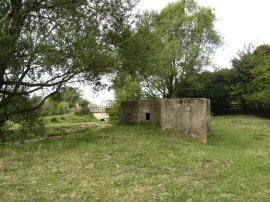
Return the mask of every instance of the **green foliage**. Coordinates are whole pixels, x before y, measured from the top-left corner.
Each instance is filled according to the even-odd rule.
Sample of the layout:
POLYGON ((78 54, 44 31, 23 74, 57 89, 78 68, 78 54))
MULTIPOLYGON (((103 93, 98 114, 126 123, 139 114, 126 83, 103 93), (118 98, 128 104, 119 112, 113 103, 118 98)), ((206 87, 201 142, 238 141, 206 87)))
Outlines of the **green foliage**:
POLYGON ((119 122, 121 117, 121 104, 123 101, 138 100, 142 98, 143 98, 141 87, 131 76, 127 74, 122 74, 124 75, 120 75, 114 79, 113 84, 113 85, 115 92, 115 101, 112 106, 112 107, 109 111, 110 116, 110 120, 114 122, 119 122))
POLYGON ((34 119, 34 122, 25 122, 25 120, 15 124, 15 123, 11 121, 7 122, 4 129, 6 128, 5 135, 0 138, 0 144, 3 143, 23 141, 29 140, 33 139, 34 140, 41 138, 56 136, 73 135, 76 133, 84 132, 90 128, 97 127, 98 123, 96 119, 93 115, 88 113, 87 115, 81 115, 79 116, 70 114, 44 117, 41 119, 34 119))
MULTIPOLYGON (((122 31, 129 23, 130 12, 136 2, 132 0, 114 0, 110 1, 102 0, 85 1, 77 0, 68 1, 64 0, 46 1, 19 0, 17 1, 1 1, 0 8, 0 117, 0 126, 4 125, 6 121, 11 120, 13 116, 34 111, 41 107, 48 98, 54 95, 68 82, 72 79, 80 76, 80 80, 85 80, 94 82, 99 80, 101 75, 115 69, 115 63, 117 54, 114 45, 110 39, 122 31), (31 97, 35 92, 43 95, 42 99, 32 105, 25 105, 17 104, 17 100, 21 100, 25 97, 31 97)), ((69 107, 74 106, 74 91, 71 99, 69 95, 71 88, 64 88, 63 95, 66 100, 60 100, 68 103, 69 107)), ((47 108, 44 112, 44 116, 52 114, 52 107, 49 102, 47 108)), ((62 103, 58 108, 62 111, 64 107, 62 103)))
POLYGON ((15 131, 13 132, 17 133, 17 137, 16 141, 20 140, 33 138, 36 137, 43 136, 45 133, 45 127, 42 119, 40 119, 36 117, 35 120, 33 117, 31 121, 27 120, 26 122, 25 118, 23 121, 20 121, 19 128, 15 131))
POLYGON ((254 79, 252 81, 248 86, 248 87, 251 92, 251 93, 248 98, 248 100, 257 103, 270 105, 270 64, 268 60, 267 63, 258 65, 252 72, 252 75, 254 79))
POLYGON ((80 108, 79 109, 75 108, 76 111, 75 112, 76 115, 81 115, 79 116, 83 115, 87 115, 88 114, 89 116, 90 112, 90 111, 88 107, 89 102, 87 100, 83 99, 82 99, 78 101, 78 103, 80 106, 80 108))
POLYGON ((166 81, 167 89, 167 97, 177 97, 180 85, 183 80, 189 77, 192 77, 199 73, 205 65, 209 64, 210 56, 219 45, 220 43, 220 36, 214 28, 215 16, 211 9, 198 6, 193 0, 185 0, 170 4, 166 8, 165 7, 157 17, 156 27, 162 36, 166 47, 173 51, 168 55, 169 59, 169 63, 164 67, 170 69, 170 73, 167 77, 166 81))
POLYGON ((240 111, 246 110, 246 112, 260 112, 268 107, 270 103, 269 96, 270 98, 270 68, 270 45, 261 45, 253 50, 252 46, 246 47, 244 51, 238 53, 238 57, 232 60, 233 68, 231 69, 222 69, 212 72, 205 71, 198 74, 190 75, 183 78, 180 84, 177 96, 180 97, 205 97, 211 100, 211 109, 214 114, 226 114, 229 107, 232 103, 240 104, 244 108, 240 111))
POLYGON ((68 103, 68 104, 67 108, 71 108, 75 107, 76 103, 80 98, 81 97, 81 93, 79 89, 78 88, 68 87, 64 87, 60 89, 59 92, 52 96, 52 100, 57 103, 64 102, 68 103))
POLYGON ((88 113, 87 115, 83 115, 79 116, 71 114, 62 115, 58 115, 54 116, 44 117, 44 122, 46 127, 59 126, 68 126, 74 124, 84 123, 91 122, 97 122, 96 118, 91 114, 88 113), (54 121, 55 120, 57 121, 54 121))
POLYGON ((115 101, 112 106, 108 111, 110 119, 110 122, 116 123, 120 123, 121 119, 121 102, 119 101, 115 101))
POLYGON ((195 76, 186 78, 182 81, 179 87, 178 97, 193 98, 203 97, 204 98, 210 99, 211 103, 211 110, 214 115, 220 114, 226 114, 226 108, 233 102, 235 98, 233 94, 234 88, 232 83, 235 83, 236 78, 234 69, 221 69, 213 72, 205 71, 195 76))
POLYGON ((69 104, 70 103, 66 102, 63 101, 59 103, 57 107, 58 114, 65 114, 69 106, 69 104))
POLYGON ((270 45, 261 45, 256 48, 253 54, 256 58, 257 61, 255 67, 251 71, 251 76, 252 80, 248 85, 249 95, 247 98, 249 102, 252 102, 256 104, 269 105, 270 105, 270 45))
POLYGON ((205 71, 183 78, 179 86, 177 97, 204 97, 211 100, 211 110, 215 115, 229 113, 225 110, 230 108, 230 104, 239 104, 241 112, 255 112, 262 113, 267 110, 270 103, 269 97, 270 97, 269 91, 270 87, 270 45, 263 45, 259 46, 253 50, 252 45, 245 47, 245 51, 239 52, 238 56, 232 60, 233 68, 231 69, 222 69, 212 72, 205 71))
POLYGON ((89 110, 87 106, 89 103, 88 101, 81 98, 81 96, 80 92, 78 88, 68 87, 63 87, 65 88, 61 88, 59 92, 52 96, 51 98, 47 99, 42 107, 42 115, 45 116, 59 115, 69 113, 70 113, 72 109, 77 115, 81 115, 88 114, 89 110), (76 104, 80 104, 80 108, 79 110, 76 108, 76 104))
POLYGON ((82 108, 87 108, 89 103, 89 101, 85 99, 81 99, 79 103, 82 108))
POLYGON ((244 104, 248 108, 258 108, 261 106, 270 104, 270 100, 269 99, 270 93, 269 89, 270 85, 270 76, 269 72, 270 68, 270 45, 262 45, 255 48, 255 50, 248 49, 240 54, 239 53, 239 58, 235 58, 233 61, 233 65, 235 70, 237 74, 236 89, 238 93, 237 95, 239 99, 240 103, 244 104))
POLYGON ((0 143, 3 143, 8 141, 8 138, 15 135, 14 131, 10 130, 13 125, 14 127, 14 123, 11 121, 6 121, 5 124, 1 124, 0 127, 0 143))
MULTIPOLYGON (((1 138, 3 142, 4 141, 9 138, 9 136, 17 137, 17 140, 42 135, 44 134, 44 125, 43 120, 39 117, 41 117, 41 111, 39 110, 34 110, 36 111, 31 111, 18 114, 15 115, 10 118, 8 122, 5 122, 0 128, 0 140, 1 138), (16 126, 16 130, 12 130, 13 127, 16 126)), ((36 103, 40 101, 41 97, 36 97, 30 98, 26 96, 15 99, 17 100, 16 101, 16 106, 21 107, 29 107, 36 104, 36 103)), ((9 109, 12 110, 14 109, 9 109)))
POLYGON ((62 120, 66 120, 66 117, 65 116, 61 116, 60 119, 62 120))
POLYGON ((247 108, 247 102, 246 97, 248 94, 248 90, 247 85, 251 82, 252 78, 251 72, 254 67, 256 64, 256 59, 253 54, 252 51, 253 47, 251 45, 247 47, 245 47, 244 51, 238 53, 238 57, 237 57, 232 60, 232 64, 235 71, 237 80, 236 80, 235 84, 234 84, 236 88, 234 93, 236 98, 237 98, 238 102, 246 106, 247 108))
POLYGON ((235 99, 232 92, 234 91, 232 83, 236 82, 235 81, 235 72, 234 70, 226 69, 220 69, 220 70, 213 72, 204 72, 199 75, 198 79, 199 83, 200 81, 204 86, 200 93, 196 96, 194 97, 205 97, 211 100, 211 109, 212 111, 215 115, 220 114, 225 114, 226 112, 226 108, 234 101, 235 103, 235 99))
POLYGON ((129 75, 127 74, 125 74, 115 78, 114 83, 113 85, 116 91, 115 92, 116 99, 119 100, 125 101, 128 100, 134 100, 139 99, 142 97, 141 88, 139 84, 129 75))
POLYGON ((48 99, 44 102, 44 104, 41 109, 41 112, 42 116, 51 116, 55 114, 56 114, 57 103, 52 99, 50 98, 48 99))
POLYGON ((54 123, 58 122, 58 121, 57 117, 51 117, 50 121, 52 122, 56 122, 54 123))
POLYGON ((126 72, 132 76, 134 82, 141 85, 144 96, 151 97, 160 97, 169 98, 178 96, 181 82, 188 77, 192 77, 201 71, 203 66, 209 64, 211 55, 214 51, 221 43, 220 36, 214 28, 215 16, 211 9, 198 6, 193 0, 184 0, 170 4, 159 13, 151 12, 146 12, 139 17, 135 29, 126 31, 123 37, 123 42, 119 48, 121 59, 120 74, 126 72))

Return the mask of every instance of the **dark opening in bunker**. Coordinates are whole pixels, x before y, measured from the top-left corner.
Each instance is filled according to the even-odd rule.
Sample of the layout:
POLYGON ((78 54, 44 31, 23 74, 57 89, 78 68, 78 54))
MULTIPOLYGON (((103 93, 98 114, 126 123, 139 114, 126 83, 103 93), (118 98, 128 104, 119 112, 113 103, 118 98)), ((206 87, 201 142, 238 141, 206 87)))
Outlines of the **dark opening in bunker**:
POLYGON ((127 120, 131 120, 132 118, 132 113, 128 113, 126 114, 127 120))
POLYGON ((146 120, 150 120, 150 113, 146 113, 146 120))

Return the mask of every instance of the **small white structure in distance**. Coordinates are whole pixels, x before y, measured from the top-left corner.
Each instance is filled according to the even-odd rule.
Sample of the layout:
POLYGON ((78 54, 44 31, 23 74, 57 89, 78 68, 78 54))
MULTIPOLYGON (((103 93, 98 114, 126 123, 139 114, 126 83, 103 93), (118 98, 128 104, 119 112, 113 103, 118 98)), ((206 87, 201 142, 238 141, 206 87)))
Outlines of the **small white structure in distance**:
POLYGON ((103 105, 98 105, 90 103, 88 106, 90 110, 90 112, 94 115, 97 120, 102 121, 109 121, 109 113, 106 111, 111 108, 111 104, 103 105))

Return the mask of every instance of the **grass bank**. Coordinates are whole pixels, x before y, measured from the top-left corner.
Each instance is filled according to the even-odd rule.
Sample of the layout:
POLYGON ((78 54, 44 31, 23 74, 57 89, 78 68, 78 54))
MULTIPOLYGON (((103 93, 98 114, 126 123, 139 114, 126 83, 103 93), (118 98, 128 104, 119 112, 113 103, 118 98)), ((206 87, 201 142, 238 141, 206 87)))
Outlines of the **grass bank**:
POLYGON ((2 146, 0 150, 0 201, 153 201, 157 200, 174 201, 270 201, 270 120, 247 116, 228 116, 226 117, 215 117, 212 123, 212 134, 209 138, 209 145, 203 145, 187 138, 174 135, 167 131, 163 131, 157 128, 145 125, 139 126, 112 126, 104 128, 93 128, 74 136, 68 136, 56 139, 50 139, 29 144, 2 146))
POLYGON ((81 115, 67 114, 65 115, 60 115, 44 117, 41 118, 43 124, 37 129, 35 133, 24 130, 21 129, 19 124, 10 123, 10 129, 8 133, 4 138, 5 139, 0 139, 0 145, 8 143, 22 142, 37 138, 43 138, 57 136, 61 136, 72 135, 85 132, 90 128, 101 127, 108 125, 97 121, 95 117, 91 114, 87 115, 81 115))
POLYGON ((44 117, 44 122, 46 126, 46 127, 59 126, 68 126, 80 123, 91 122, 97 122, 96 118, 91 114, 87 115, 78 115, 69 114, 65 115, 61 115, 53 116, 44 117))

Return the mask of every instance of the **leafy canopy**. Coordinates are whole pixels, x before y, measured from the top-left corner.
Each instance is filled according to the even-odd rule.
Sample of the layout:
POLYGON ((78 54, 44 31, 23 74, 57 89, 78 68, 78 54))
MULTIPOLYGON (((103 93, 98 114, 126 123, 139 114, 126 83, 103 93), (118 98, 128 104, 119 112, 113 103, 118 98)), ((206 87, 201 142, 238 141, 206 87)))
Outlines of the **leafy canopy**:
POLYGON ((131 0, 93 0, 89 1, 81 0, 2 0, 0 6, 0 112, 0 126, 2 125, 14 115, 25 113, 35 110, 41 106, 47 98, 54 94, 66 83, 75 77, 79 75, 81 79, 94 80, 102 73, 113 70, 116 55, 114 49, 114 44, 109 43, 111 38, 115 33, 119 34, 128 22, 129 12, 133 7, 135 2, 131 0), (34 93, 38 93, 44 98, 32 105, 17 105, 30 97, 34 93))
POLYGON ((203 68, 210 63, 210 56, 221 43, 221 39, 218 33, 214 28, 215 16, 211 9, 199 6, 192 0, 184 0, 170 4, 159 13, 151 12, 147 12, 140 16, 135 29, 128 33, 128 36, 120 48, 120 53, 122 57, 122 64, 123 70, 131 74, 135 81, 141 85, 145 95, 152 97, 163 97, 169 98, 181 96, 179 90, 181 82, 201 72, 203 68))

